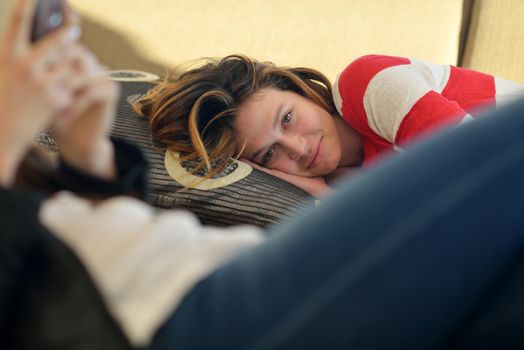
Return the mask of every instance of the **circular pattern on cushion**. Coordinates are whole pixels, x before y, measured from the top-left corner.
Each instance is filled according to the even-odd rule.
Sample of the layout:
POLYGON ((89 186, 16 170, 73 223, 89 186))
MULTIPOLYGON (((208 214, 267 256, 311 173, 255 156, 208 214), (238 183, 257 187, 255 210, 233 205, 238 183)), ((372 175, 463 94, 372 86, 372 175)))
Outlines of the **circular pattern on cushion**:
POLYGON ((160 80, 158 76, 154 74, 142 71, 136 70, 113 70, 108 72, 110 79, 118 81, 148 82, 152 82, 160 80))
POLYGON ((243 162, 232 159, 226 169, 212 178, 208 179, 204 179, 205 173, 194 173, 190 171, 194 168, 191 163, 191 162, 179 160, 179 153, 167 150, 165 154, 165 166, 168 173, 174 180, 183 186, 189 188, 194 188, 204 190, 209 190, 229 185, 244 178, 250 174, 253 168, 247 164, 243 162))

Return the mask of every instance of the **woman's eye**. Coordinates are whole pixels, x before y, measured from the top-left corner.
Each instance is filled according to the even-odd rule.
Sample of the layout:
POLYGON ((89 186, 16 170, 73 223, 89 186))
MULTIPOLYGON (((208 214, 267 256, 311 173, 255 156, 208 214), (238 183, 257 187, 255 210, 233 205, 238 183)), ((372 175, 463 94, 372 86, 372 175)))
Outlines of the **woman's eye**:
POLYGON ((269 151, 264 154, 262 161, 262 165, 264 165, 270 162, 274 152, 273 149, 270 149, 269 151))
POLYGON ((291 121, 292 115, 291 117, 291 112, 289 112, 285 114, 282 119, 282 123, 283 125, 287 124, 291 121))

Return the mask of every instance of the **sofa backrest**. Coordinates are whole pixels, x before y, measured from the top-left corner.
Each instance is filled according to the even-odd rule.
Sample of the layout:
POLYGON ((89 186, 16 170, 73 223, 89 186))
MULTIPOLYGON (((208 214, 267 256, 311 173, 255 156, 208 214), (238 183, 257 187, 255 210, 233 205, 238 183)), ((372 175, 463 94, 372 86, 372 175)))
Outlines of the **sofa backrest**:
POLYGON ((461 64, 462 66, 490 73, 508 79, 524 82, 524 0, 475 0, 474 1, 464 54, 461 64))
POLYGON ((440 63, 457 64, 463 9, 463 0, 259 0, 199 0, 183 1, 161 0, 69 0, 73 7, 77 9, 84 18, 84 39, 109 67, 116 69, 139 69, 151 71, 162 76, 169 69, 201 57, 220 57, 234 53, 243 53, 261 60, 270 60, 280 65, 313 67, 320 70, 331 79, 353 59, 364 54, 377 53, 412 57, 440 63))
MULTIPOLYGON (((68 0, 83 17, 84 40, 111 69, 136 69, 150 71, 164 77, 167 71, 200 57, 219 57, 233 53, 243 53, 264 60, 270 60, 281 65, 306 66, 322 70, 331 80, 351 60, 363 54, 380 53, 418 58, 438 63, 449 63, 491 73, 505 78, 524 82, 524 0, 327 0, 323 2, 316 0, 194 0, 190 1, 154 0, 68 0), (465 20, 467 25, 461 41, 461 23, 465 20)), ((14 0, 0 0, 0 33, 4 30, 6 15, 14 0)))

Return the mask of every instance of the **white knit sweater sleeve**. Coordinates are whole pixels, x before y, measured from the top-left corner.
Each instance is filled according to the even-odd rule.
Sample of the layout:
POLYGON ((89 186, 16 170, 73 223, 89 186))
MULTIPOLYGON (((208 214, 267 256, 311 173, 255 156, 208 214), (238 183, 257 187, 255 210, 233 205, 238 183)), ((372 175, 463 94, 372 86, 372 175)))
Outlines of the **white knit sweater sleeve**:
POLYGON ((63 192, 43 203, 40 213, 40 220, 48 229, 73 250, 86 267, 98 288, 110 311, 132 343, 137 346, 147 345, 157 329, 175 309, 187 292, 198 282, 222 264, 241 252, 262 242, 264 237, 259 227, 241 226, 225 229, 202 226, 193 214, 185 211, 157 211, 143 202, 127 197, 119 197, 95 205, 71 194, 63 192))

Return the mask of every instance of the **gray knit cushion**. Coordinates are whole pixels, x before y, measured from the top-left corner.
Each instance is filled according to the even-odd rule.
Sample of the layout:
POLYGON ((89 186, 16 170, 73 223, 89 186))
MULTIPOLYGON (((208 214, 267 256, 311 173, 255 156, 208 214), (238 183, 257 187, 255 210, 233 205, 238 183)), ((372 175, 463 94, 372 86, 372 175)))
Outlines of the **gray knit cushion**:
MULTIPOLYGON (((211 186, 205 182, 196 188, 186 188, 176 181, 172 169, 166 170, 167 159, 165 151, 153 147, 146 119, 135 114, 131 106, 131 102, 152 87, 152 83, 140 82, 120 81, 122 94, 118 107, 116 120, 112 132, 113 136, 123 138, 141 148, 150 162, 151 169, 149 182, 151 195, 150 200, 151 204, 164 208, 185 208, 195 213, 203 223, 215 225, 252 224, 263 227, 299 213, 309 206, 313 204, 313 200, 307 193, 293 185, 268 174, 254 169, 241 162, 235 162, 222 174, 217 175, 211 186), (220 185, 220 181, 226 178, 226 185, 220 185)), ((187 168, 191 164, 182 164, 187 168)))

